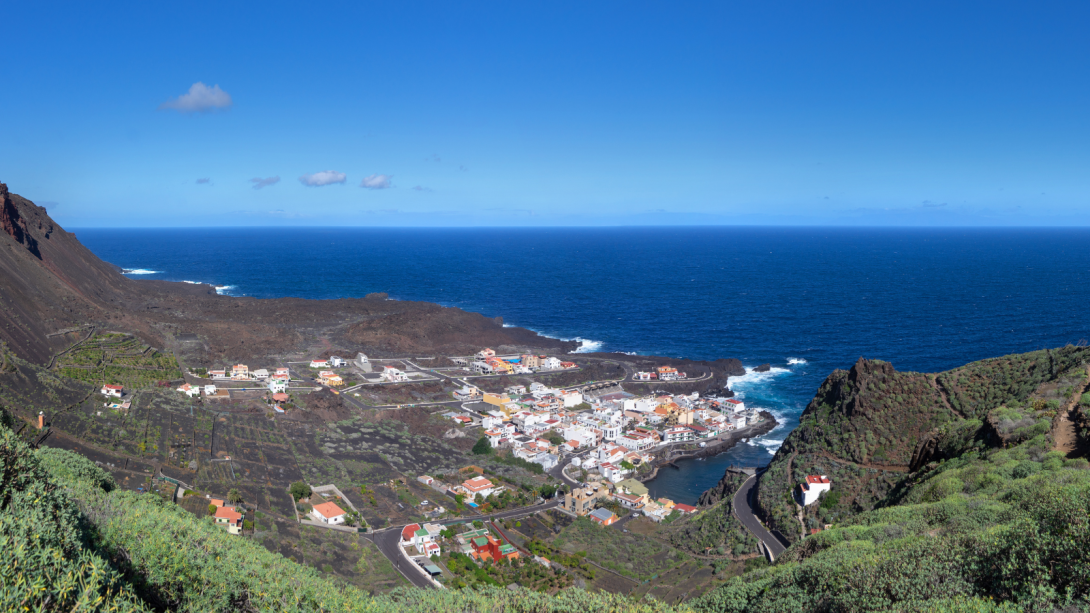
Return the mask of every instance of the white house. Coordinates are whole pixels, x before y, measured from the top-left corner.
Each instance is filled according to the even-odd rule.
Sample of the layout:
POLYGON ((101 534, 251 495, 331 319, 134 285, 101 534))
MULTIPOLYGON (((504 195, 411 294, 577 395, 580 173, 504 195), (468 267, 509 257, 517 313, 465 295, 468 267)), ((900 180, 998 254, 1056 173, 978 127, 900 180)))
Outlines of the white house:
POLYGON ((280 379, 273 379, 268 382, 267 385, 268 388, 271 393, 286 393, 287 389, 287 381, 280 379))
POLYGON ((309 363, 310 368, 329 368, 329 361, 322 359, 314 359, 309 363))
POLYGON ((563 406, 566 408, 570 408, 578 405, 583 402, 583 396, 581 392, 574 390, 570 391, 561 391, 560 396, 563 401, 563 406))
POLYGON ((604 478, 614 483, 618 483, 624 479, 624 476, 627 472, 618 465, 608 462, 604 462, 599 466, 599 471, 604 478))
POLYGON ((487 438, 490 446, 494 448, 499 446, 503 441, 505 437, 503 432, 499 430, 495 430, 489 429, 484 432, 484 434, 487 438))
POLYGON ((581 446, 594 446, 597 442, 595 434, 589 429, 577 426, 565 428, 562 433, 565 439, 578 441, 581 446))
POLYGON ((732 410, 740 412, 745 410, 745 405, 742 401, 732 398, 725 400, 726 407, 732 410))
POLYGON ((204 385, 204 392, 205 396, 213 396, 217 394, 217 388, 215 384, 204 385))
POLYGON ((815 476, 810 474, 803 483, 799 485, 800 493, 804 506, 809 505, 817 501, 821 493, 831 491, 831 482, 826 475, 815 476))
POLYGON ((345 366, 347 362, 342 358, 338 356, 332 356, 328 359, 330 367, 341 367, 345 366))
POLYGON ((355 365, 362 370, 369 373, 372 372, 372 366, 367 356, 361 352, 357 354, 355 361, 355 365))
POLYGON ((106 396, 111 396, 120 398, 123 393, 123 385, 115 385, 107 384, 102 386, 100 393, 106 396))
POLYGON ((502 419, 489 415, 487 415, 481 418, 481 427, 487 430, 500 426, 503 422, 502 419))
POLYGON ((481 361, 474 361, 472 364, 473 371, 482 374, 493 374, 495 370, 491 364, 481 361))
POLYGON ((467 493, 467 497, 474 501, 477 497, 485 498, 495 491, 495 486, 491 481, 481 476, 478 476, 463 482, 462 485, 465 489, 467 493))
POLYGON ((314 505, 310 514, 315 520, 332 525, 344 523, 345 513, 339 506, 332 502, 327 502, 314 505))
POLYGON ((620 446, 613 444, 605 444, 598 448, 598 460, 602 462, 620 462, 628 450, 620 446))
POLYGON ((180 387, 176 389, 190 397, 199 396, 200 392, 200 388, 189 384, 185 384, 180 387))
POLYGON ((251 372, 254 379, 260 380, 264 380, 269 377, 269 373, 267 369, 257 369, 251 372))
POLYGON ((668 443, 672 442, 689 441, 694 440, 694 431, 684 426, 676 426, 663 431, 663 441, 668 443))
POLYGON ((542 367, 547 370, 557 370, 562 368, 561 361, 557 358, 553 357, 549 357, 542 361, 542 367))
POLYGON ((393 382, 403 382, 409 380, 408 376, 403 372, 395 367, 391 366, 383 366, 383 377, 386 381, 393 382))

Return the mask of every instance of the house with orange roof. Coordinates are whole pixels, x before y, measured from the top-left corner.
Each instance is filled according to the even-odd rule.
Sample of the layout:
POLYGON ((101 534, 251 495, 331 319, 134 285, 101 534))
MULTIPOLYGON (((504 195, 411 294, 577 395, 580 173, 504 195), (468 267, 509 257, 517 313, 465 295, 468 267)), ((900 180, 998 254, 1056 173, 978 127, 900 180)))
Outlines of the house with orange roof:
POLYGON ((243 524, 243 515, 237 511, 234 507, 224 506, 220 506, 214 515, 216 524, 225 526, 230 534, 241 535, 243 524))
POLYGON ((469 499, 475 501, 478 497, 485 498, 496 491, 495 485, 488 479, 482 476, 478 476, 463 482, 462 486, 465 490, 469 499))
POLYGON ((333 502, 325 502, 313 506, 312 510, 310 514, 314 519, 330 525, 343 524, 345 520, 345 511, 333 502))

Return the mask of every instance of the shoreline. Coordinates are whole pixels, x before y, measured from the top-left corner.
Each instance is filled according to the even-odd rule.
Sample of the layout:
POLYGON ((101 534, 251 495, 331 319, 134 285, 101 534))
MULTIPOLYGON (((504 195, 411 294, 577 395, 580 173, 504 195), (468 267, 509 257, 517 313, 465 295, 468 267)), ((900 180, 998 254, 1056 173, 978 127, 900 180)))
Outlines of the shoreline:
MULTIPOLYGON (((716 443, 684 453, 672 456, 667 459, 666 455, 653 461, 651 474, 636 479, 645 484, 657 478, 660 468, 681 459, 696 459, 716 456, 730 449, 744 439, 754 438, 769 433, 780 424, 769 411, 760 411, 761 415, 766 418, 763 422, 732 432, 723 439, 718 439, 716 443)), ((671 451, 667 449, 667 454, 671 451)))

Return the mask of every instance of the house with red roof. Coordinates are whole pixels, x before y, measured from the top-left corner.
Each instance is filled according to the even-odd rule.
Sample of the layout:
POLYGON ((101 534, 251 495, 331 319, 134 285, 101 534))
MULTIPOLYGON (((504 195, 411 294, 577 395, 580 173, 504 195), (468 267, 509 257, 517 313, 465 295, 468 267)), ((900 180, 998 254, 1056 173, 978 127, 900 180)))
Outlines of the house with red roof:
POLYGON ((123 385, 118 385, 107 384, 102 386, 100 393, 106 396, 111 396, 120 398, 123 393, 123 385))
POLYGON ((404 527, 401 534, 401 545, 415 545, 417 541, 415 535, 421 528, 420 524, 413 523, 415 524, 410 524, 404 527))
POLYGON ((799 493, 804 507, 817 501, 821 493, 827 492, 831 490, 831 482, 826 475, 809 475, 799 487, 799 493))

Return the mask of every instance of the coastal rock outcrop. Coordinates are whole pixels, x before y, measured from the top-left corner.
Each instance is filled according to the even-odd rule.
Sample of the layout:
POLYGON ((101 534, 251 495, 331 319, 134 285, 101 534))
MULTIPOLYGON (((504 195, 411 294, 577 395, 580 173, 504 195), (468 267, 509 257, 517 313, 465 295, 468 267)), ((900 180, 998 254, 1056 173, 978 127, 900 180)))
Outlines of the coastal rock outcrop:
POLYGON ((728 468, 718 483, 701 494, 697 502, 698 506, 711 506, 721 501, 733 497, 740 487, 750 476, 738 469, 728 468))
POLYGON ((758 366, 753 370, 756 372, 767 372, 771 370, 771 367, 769 363, 765 363, 758 366))

